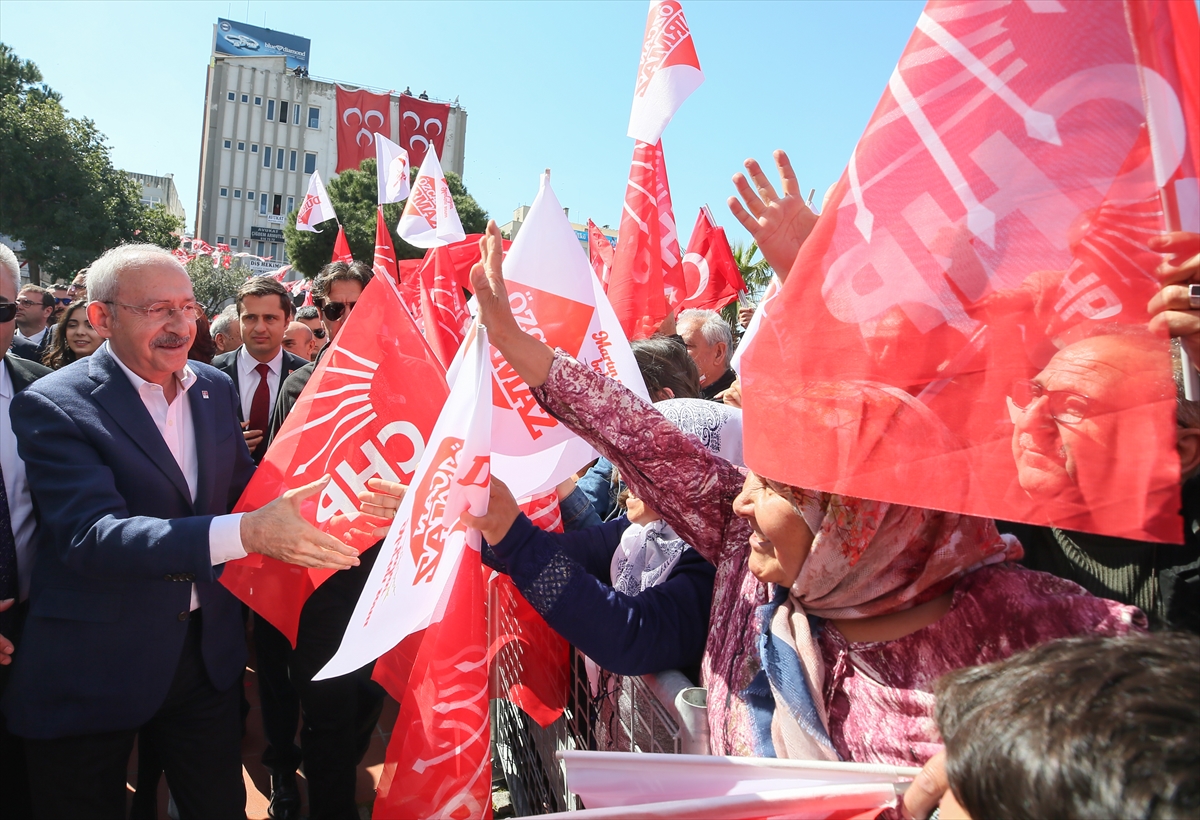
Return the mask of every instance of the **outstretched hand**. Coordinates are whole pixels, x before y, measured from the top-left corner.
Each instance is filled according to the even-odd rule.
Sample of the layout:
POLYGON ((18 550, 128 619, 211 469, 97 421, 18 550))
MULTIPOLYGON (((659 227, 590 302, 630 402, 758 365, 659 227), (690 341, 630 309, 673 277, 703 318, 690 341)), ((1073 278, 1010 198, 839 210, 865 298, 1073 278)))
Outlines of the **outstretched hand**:
POLYGON ((729 197, 728 205, 734 216, 752 236, 764 258, 781 280, 785 279, 803 243, 811 233, 818 217, 804 201, 796 177, 786 153, 782 150, 776 150, 773 155, 780 174, 782 197, 775 189, 756 160, 748 158, 744 164, 750 176, 750 182, 741 172, 733 176, 734 185, 745 204, 736 197, 729 197))
POLYGON ((516 500, 507 486, 493 475, 490 480, 490 488, 488 510, 483 516, 476 516, 465 510, 461 515, 461 521, 468 527, 479 530, 485 540, 492 545, 499 543, 505 536, 519 515, 520 510, 516 500))
MULTIPOLYGON (((12 655, 15 648, 13 642, 8 638, 0 634, 0 666, 8 665, 12 663, 12 655)), ((6 611, 16 604, 16 598, 11 598, 0 601, 0 612, 6 611)))
POLYGON ((1200 285, 1200 234, 1182 231, 1178 231, 1150 239, 1149 247, 1169 257, 1159 265, 1155 273, 1162 283, 1162 288, 1150 301, 1147 307, 1151 315, 1150 327, 1154 330, 1164 330, 1174 337, 1179 337, 1194 363, 1200 364, 1200 309, 1192 308, 1189 296, 1189 285, 1200 285))
POLYGON ((287 491, 280 497, 258 510, 244 514, 240 522, 241 539, 245 550, 250 553, 258 553, 289 563, 309 568, 346 569, 359 564, 358 551, 312 525, 301 515, 301 504, 306 498, 318 494, 331 479, 327 475, 315 482, 287 491))

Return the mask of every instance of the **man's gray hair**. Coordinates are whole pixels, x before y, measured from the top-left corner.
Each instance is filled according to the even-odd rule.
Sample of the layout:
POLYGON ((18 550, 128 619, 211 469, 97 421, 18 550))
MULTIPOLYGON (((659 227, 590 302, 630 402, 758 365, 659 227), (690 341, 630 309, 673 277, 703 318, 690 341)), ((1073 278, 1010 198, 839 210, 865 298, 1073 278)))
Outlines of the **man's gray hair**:
POLYGON ((143 243, 121 245, 106 252, 88 268, 87 285, 89 302, 114 302, 118 300, 120 274, 124 271, 140 269, 154 265, 163 265, 176 268, 186 275, 186 271, 177 259, 169 252, 155 245, 143 243))
POLYGON ((725 361, 727 369, 732 361, 734 350, 732 329, 717 311, 698 309, 686 309, 680 313, 677 319, 677 325, 696 323, 702 335, 709 345, 715 345, 722 342, 726 344, 725 361))
POLYGON ((210 334, 214 337, 219 334, 229 336, 229 331, 231 326, 239 321, 236 303, 224 308, 213 320, 210 326, 210 334))
POLYGON ((19 293, 21 287, 19 266, 19 262, 13 250, 6 245, 0 244, 0 266, 4 269, 3 274, 12 280, 14 288, 14 293, 19 293))

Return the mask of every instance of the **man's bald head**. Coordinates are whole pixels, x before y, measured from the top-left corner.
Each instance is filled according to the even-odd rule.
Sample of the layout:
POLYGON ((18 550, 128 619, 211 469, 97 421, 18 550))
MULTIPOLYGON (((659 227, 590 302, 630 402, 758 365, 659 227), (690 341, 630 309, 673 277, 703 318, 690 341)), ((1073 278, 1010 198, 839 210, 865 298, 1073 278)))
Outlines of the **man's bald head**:
POLYGON ((311 360, 316 348, 316 339, 311 329, 304 323, 297 321, 293 321, 288 326, 284 334, 282 345, 284 349, 307 360, 311 360))

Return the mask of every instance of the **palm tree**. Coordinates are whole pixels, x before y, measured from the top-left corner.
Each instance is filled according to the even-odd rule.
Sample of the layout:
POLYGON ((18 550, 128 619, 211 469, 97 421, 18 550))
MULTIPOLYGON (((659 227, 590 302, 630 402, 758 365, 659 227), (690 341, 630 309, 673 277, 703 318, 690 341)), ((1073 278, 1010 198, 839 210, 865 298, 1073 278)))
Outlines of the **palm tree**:
MULTIPOLYGON (((754 258, 759 252, 757 243, 752 241, 747 245, 736 243, 731 244, 732 255, 747 286, 747 292, 751 301, 757 303, 766 289, 774 273, 765 259, 759 258, 756 262, 754 258)), ((733 328, 735 337, 739 334, 737 316, 739 303, 735 301, 721 310, 722 316, 733 328)))

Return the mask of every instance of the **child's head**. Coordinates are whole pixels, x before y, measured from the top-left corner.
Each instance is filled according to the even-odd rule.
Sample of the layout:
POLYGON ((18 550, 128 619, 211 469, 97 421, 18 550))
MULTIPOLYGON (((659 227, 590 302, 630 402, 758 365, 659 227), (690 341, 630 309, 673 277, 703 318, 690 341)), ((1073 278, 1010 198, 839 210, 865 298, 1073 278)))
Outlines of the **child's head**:
POLYGON ((1104 818, 1176 818, 1200 816, 1200 636, 1180 632, 1112 638, 1080 637, 1047 643, 997 663, 959 670, 943 677, 937 684, 936 720, 946 745, 946 771, 954 798, 975 820, 1041 817, 1104 818))

